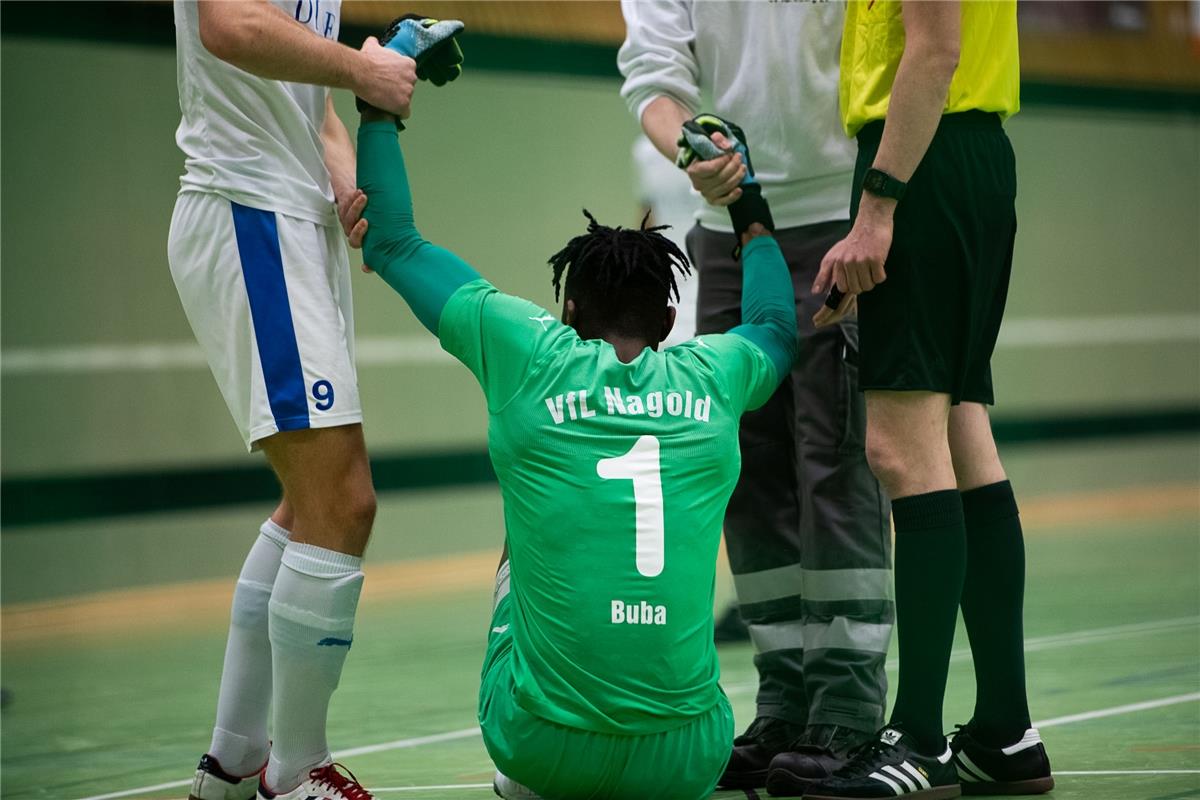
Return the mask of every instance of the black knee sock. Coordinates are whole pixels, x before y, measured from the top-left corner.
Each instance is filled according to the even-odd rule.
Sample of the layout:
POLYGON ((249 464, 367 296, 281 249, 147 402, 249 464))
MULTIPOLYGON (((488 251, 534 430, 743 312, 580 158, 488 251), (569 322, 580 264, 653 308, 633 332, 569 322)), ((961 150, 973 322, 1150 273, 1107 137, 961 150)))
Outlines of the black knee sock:
POLYGON ((897 695, 891 719, 915 737, 921 749, 929 754, 940 754, 944 748, 942 711, 948 668, 965 572, 966 548, 962 502, 957 490, 944 490, 895 499, 891 504, 896 533, 895 562, 897 633, 899 645, 899 675, 897 695))
POLYGON ((972 653, 977 685, 974 725, 976 737, 990 746, 1006 746, 1020 739, 1030 722, 1025 683, 1022 614, 1025 564, 1022 532, 1017 505, 1008 480, 961 493, 967 532, 967 567, 961 604, 972 653))

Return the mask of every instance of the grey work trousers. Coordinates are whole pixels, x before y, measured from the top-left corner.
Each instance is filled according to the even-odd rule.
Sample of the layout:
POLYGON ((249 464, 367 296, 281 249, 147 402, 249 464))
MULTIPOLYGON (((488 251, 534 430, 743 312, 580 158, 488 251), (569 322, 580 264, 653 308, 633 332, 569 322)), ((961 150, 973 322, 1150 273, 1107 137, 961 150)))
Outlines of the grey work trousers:
MULTIPOLYGON (((885 662, 894 619, 888 501, 865 459, 865 404, 857 384, 857 321, 817 331, 810 320, 824 299, 809 292, 824 253, 848 231, 849 222, 832 222, 779 230, 775 234, 792 274, 799 329, 799 356, 791 374, 762 408, 743 416, 740 433, 742 472, 725 514, 725 536, 741 614, 749 627, 759 676, 758 715, 781 718, 797 724, 834 724, 872 732, 882 725, 886 702, 885 662)), ((697 333, 721 333, 741 323, 742 270, 731 256, 735 237, 696 226, 687 235, 688 252, 699 273, 697 333)))

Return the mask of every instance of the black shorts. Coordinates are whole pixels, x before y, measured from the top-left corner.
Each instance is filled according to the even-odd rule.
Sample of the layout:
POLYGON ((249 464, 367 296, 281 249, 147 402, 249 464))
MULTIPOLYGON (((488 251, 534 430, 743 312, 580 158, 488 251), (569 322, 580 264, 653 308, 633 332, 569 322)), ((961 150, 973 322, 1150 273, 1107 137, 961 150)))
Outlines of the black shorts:
MULTIPOLYGON (((1003 315, 1010 277, 1016 226, 1015 203, 1016 186, 1015 161, 1011 146, 997 114, 972 111, 944 116, 895 213, 893 241, 885 265, 888 280, 859 297, 860 353, 860 385, 863 390, 923 390, 949 394, 952 402, 994 403, 990 363, 1003 315)), ((859 145, 851 213, 857 215, 863 175, 874 162, 883 128, 882 121, 868 124, 857 135, 859 145)))

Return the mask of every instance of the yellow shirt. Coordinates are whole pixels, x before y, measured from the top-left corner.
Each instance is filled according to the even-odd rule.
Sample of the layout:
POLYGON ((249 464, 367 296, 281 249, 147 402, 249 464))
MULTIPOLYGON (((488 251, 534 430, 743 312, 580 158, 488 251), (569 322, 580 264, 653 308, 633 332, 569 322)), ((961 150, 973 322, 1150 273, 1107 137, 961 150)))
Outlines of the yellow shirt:
MULTIPOLYGON (((952 80, 944 113, 978 110, 997 112, 1005 119, 1019 110, 1019 56, 1015 0, 965 0, 961 4, 961 41, 959 63, 952 80)), ((865 123, 886 118, 894 77, 905 47, 905 34, 900 0, 849 0, 842 41, 839 98, 843 126, 849 136, 854 136, 865 123)))

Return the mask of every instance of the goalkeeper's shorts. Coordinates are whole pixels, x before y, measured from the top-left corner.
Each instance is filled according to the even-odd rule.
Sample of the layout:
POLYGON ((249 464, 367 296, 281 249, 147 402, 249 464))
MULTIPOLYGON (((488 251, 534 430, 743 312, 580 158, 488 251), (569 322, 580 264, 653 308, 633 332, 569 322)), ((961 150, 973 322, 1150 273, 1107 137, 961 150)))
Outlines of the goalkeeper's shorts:
POLYGON ((499 771, 548 800, 654 798, 661 800, 706 800, 712 793, 730 757, 733 731, 732 711, 724 695, 714 707, 683 726, 659 733, 637 736, 606 734, 562 726, 528 712, 516 702, 512 667, 511 594, 501 599, 494 614, 480 691, 479 717, 487 749, 499 771))
POLYGON ((353 350, 353 317, 348 256, 341 228, 242 205, 214 193, 185 191, 177 199, 167 244, 170 267, 184 310, 238 429, 248 447, 276 432, 352 424, 362 421, 353 350))

